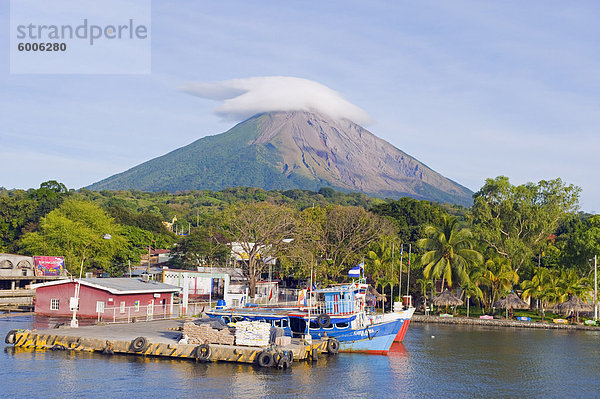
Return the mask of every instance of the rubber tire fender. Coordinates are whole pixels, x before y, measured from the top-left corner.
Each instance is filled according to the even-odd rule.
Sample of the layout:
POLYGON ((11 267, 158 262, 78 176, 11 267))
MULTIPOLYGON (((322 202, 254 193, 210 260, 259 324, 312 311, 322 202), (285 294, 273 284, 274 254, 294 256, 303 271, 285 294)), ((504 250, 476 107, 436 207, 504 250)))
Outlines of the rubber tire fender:
POLYGON ((281 356, 277 364, 279 366, 277 367, 283 369, 287 369, 290 367, 290 363, 286 353, 285 355, 281 356))
POLYGON ((326 328, 330 326, 331 324, 331 320, 330 316, 326 313, 323 313, 318 316, 317 317, 317 324, 322 328, 326 328))
POLYGON ((148 346, 148 342, 146 338, 144 337, 137 337, 131 342, 130 346, 130 350, 134 352, 140 352, 144 351, 147 347, 148 346))
POLYGON ((256 363, 261 367, 272 367, 274 364, 274 359, 273 355, 270 351, 264 350, 257 356, 256 361, 256 363))
POLYGON ((211 349, 209 345, 207 344, 203 344, 198 346, 197 345, 195 355, 198 360, 203 360, 201 361, 208 360, 210 357, 211 353, 211 349))
POLYGON ((285 355, 286 356, 289 363, 292 364, 294 358, 293 355, 293 351, 290 350, 286 352, 285 355))
POLYGON ((312 350, 311 361, 313 362, 317 362, 319 357, 319 352, 317 348, 315 348, 312 350))
POLYGON ((18 330, 14 329, 8 332, 5 338, 5 343, 8 344, 14 344, 15 342, 15 335, 18 330))
POLYGON ((339 352, 340 346, 339 341, 335 338, 331 337, 328 339, 327 346, 327 351, 331 354, 338 354, 339 352))

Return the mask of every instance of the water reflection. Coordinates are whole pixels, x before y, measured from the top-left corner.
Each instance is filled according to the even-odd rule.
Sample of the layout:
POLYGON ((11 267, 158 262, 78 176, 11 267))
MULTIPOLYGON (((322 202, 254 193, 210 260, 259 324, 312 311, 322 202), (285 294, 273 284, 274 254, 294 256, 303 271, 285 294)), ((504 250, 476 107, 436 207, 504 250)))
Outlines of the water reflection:
MULTIPOLYGON (((600 332, 577 332, 424 325, 412 323, 403 344, 393 344, 388 357, 344 353, 334 357, 322 356, 317 363, 295 363, 291 370, 257 369, 251 365, 227 363, 197 363, 193 361, 121 355, 109 356, 94 353, 59 351, 36 351, 6 346, 0 357, 0 376, 3 382, 2 397, 36 397, 46 391, 50 397, 170 397, 174 398, 199 397, 395 397, 501 397, 534 396, 561 397, 567 394, 577 397, 595 397, 600 389, 600 349, 597 344, 600 332)), ((55 320, 29 317, 0 318, 0 335, 14 328, 48 328, 55 320)))

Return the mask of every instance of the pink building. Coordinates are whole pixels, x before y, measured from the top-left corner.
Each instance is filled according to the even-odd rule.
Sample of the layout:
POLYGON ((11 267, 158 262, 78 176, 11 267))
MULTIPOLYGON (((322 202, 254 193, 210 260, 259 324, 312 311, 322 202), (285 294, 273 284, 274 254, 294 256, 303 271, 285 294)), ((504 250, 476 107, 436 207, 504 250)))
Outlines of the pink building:
POLYGON ((151 281, 145 281, 141 278, 86 278, 79 280, 63 280, 31 285, 36 291, 34 312, 38 314, 52 316, 71 316, 70 300, 75 294, 76 283, 80 281, 81 285, 79 296, 79 309, 77 313, 77 317, 97 317, 101 315, 125 313, 135 316, 144 317, 155 314, 171 314, 173 310, 173 300, 174 294, 179 292, 180 288, 172 285, 151 281))

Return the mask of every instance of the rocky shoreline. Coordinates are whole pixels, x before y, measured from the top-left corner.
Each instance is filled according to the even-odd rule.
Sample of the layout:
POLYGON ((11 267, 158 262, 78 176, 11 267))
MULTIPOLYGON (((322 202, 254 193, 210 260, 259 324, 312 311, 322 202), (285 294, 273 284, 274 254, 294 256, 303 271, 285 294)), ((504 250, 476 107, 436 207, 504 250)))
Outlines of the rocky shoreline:
POLYGON ((600 327, 589 326, 574 324, 575 325, 559 324, 555 324, 551 322, 527 322, 512 320, 495 319, 493 320, 480 319, 461 317, 445 317, 420 315, 414 314, 411 321, 415 323, 451 324, 460 325, 469 325, 493 327, 533 328, 548 329, 575 330, 600 331, 600 327))

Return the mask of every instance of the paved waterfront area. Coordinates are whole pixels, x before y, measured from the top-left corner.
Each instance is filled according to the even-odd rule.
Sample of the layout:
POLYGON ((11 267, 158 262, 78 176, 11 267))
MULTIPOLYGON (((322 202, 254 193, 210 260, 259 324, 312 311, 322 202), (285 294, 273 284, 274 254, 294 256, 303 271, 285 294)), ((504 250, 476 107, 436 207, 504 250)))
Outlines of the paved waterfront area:
POLYGON ((35 332, 39 334, 47 334, 88 338, 102 339, 114 341, 129 341, 138 337, 142 336, 155 343, 166 343, 168 344, 177 343, 181 336, 181 332, 177 331, 169 330, 169 328, 176 328, 183 325, 184 320, 178 319, 176 320, 168 320, 148 321, 125 324, 109 324, 79 327, 77 328, 64 327, 66 328, 37 330, 35 332))

